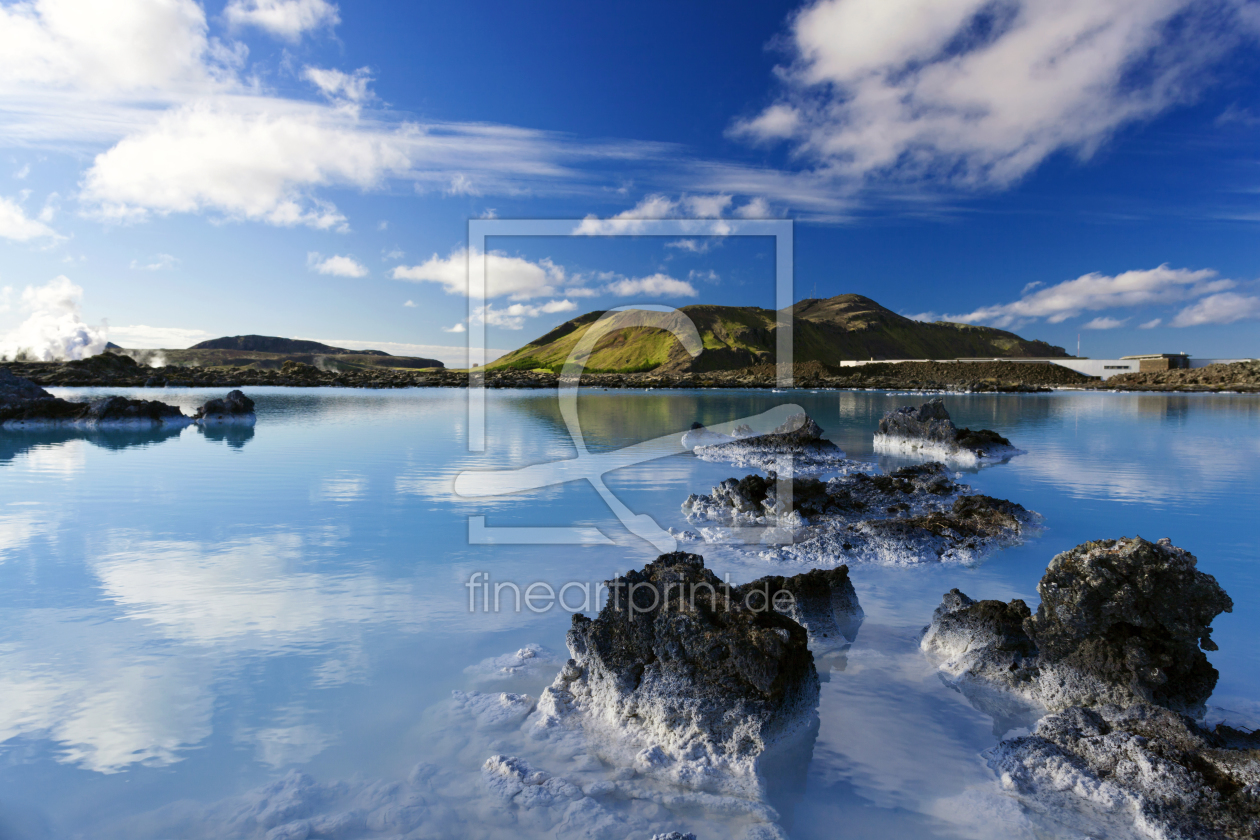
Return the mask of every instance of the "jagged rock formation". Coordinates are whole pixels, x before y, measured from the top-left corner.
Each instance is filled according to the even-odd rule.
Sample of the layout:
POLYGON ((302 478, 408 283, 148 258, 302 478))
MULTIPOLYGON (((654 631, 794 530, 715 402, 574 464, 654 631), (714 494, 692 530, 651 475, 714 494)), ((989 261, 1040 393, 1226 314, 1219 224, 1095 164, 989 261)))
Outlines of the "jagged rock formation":
POLYGON ((580 726, 607 750, 616 751, 640 770, 701 789, 748 791, 754 789, 758 759, 768 747, 806 728, 815 719, 819 682, 804 627, 774 610, 777 591, 767 604, 763 591, 728 585, 704 567, 702 557, 677 551, 609 582, 609 599, 596 620, 575 614, 567 639, 572 658, 539 700, 540 727, 580 726))
POLYGON ((1164 838, 1253 838, 1260 832, 1260 738, 1221 726, 1209 731, 1181 713, 1201 716, 1218 676, 1202 651, 1216 649, 1210 637, 1212 619, 1233 605, 1212 576, 1197 570, 1194 556, 1164 540, 1154 543, 1138 538, 1089 542, 1054 557, 1037 589, 1043 600, 1034 615, 1024 602, 974 601, 955 589, 946 595, 922 639, 921 648, 938 661, 943 675, 984 711, 1017 720, 1002 703, 1017 698, 1032 712, 1050 710, 1029 736, 1004 741, 988 756, 1003 785, 1025 796, 1030 808, 1076 831, 1099 836, 1120 826, 1141 836, 1164 838))
POLYGON ((0 425, 6 428, 43 428, 69 426, 93 428, 102 427, 145 427, 185 425, 192 421, 177 408, 157 401, 131 400, 116 396, 85 402, 74 402, 55 397, 30 381, 14 376, 8 369, 0 368, 0 425))
POLYGON ((237 424, 253 425, 256 419, 254 402, 239 390, 234 390, 229 392, 225 398, 209 400, 198 409, 193 416, 194 421, 203 425, 214 425, 237 424))
POLYGON ((816 650, 830 648, 846 648, 854 641, 864 615, 850 578, 848 566, 842 565, 832 569, 816 569, 790 577, 775 575, 767 576, 741 586, 741 591, 756 601, 756 596, 750 594, 759 592, 774 609, 799 624, 806 630, 811 644, 816 650))
POLYGON ((681 442, 684 448, 693 450, 698 447, 711 446, 727 443, 754 436, 752 430, 745 424, 736 427, 732 436, 712 431, 700 422, 694 422, 688 431, 681 437, 681 442))
POLYGON ((1074 707, 1041 719, 1031 735, 1004 741, 986 755, 1004 787, 1021 794, 1030 809, 1085 835, 1110 837, 1117 823, 1141 837, 1187 840, 1250 840, 1260 835, 1260 735, 1221 725, 1209 730, 1165 708, 1141 703, 1129 706, 1074 707))
POLYGON ((990 430, 958 429, 951 420, 942 400, 938 398, 929 401, 918 408, 904 407, 887 413, 881 420, 874 441, 874 448, 878 452, 929 457, 933 459, 971 463, 1006 459, 1022 452, 1012 446, 1009 440, 990 430))
POLYGON ((1209 624, 1219 613, 1232 611, 1232 602, 1212 576, 1197 570, 1195 556, 1162 540, 1157 544, 1139 538, 1089 542, 1054 557, 1037 589, 1043 600, 1034 616, 1023 602, 974 601, 956 590, 945 596, 922 640, 921 647, 941 663, 942 671, 956 681, 985 683, 1014 693, 1053 712, 1076 705, 1151 703, 1199 715, 1219 676, 1202 651, 1215 649, 1209 624))
MULTIPOLYGON (((813 565, 833 565, 839 562, 871 562, 894 565, 941 561, 971 562, 995 547, 1017 543, 1041 518, 1016 503, 971 493, 971 487, 954 482, 943 465, 935 462, 898 469, 888 475, 852 474, 823 481, 805 477, 791 482, 791 499, 779 498, 778 482, 755 475, 724 481, 708 495, 690 495, 682 506, 691 521, 786 528, 793 532, 793 543, 763 552, 781 559, 805 560, 813 565)), ((701 528, 700 535, 708 541, 725 541, 729 535, 721 529, 701 528)))
POLYGON ((753 436, 712 445, 697 446, 693 452, 703 460, 732 463, 736 466, 758 469, 771 473, 786 475, 799 475, 852 468, 858 466, 845 458, 845 453, 831 441, 824 439, 821 427, 804 412, 791 416, 771 433, 753 436))

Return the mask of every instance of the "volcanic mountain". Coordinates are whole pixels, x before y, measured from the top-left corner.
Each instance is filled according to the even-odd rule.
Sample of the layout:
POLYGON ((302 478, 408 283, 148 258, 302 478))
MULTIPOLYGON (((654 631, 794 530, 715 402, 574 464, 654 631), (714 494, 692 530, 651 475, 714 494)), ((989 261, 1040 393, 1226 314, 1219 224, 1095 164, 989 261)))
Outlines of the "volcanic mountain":
MULTIPOLYGON (((1067 357, 1065 349, 995 328, 942 321, 924 323, 900 315, 861 295, 848 294, 826 299, 808 299, 792 305, 794 360, 798 363, 815 361, 833 366, 844 360, 1067 357)), ((586 370, 623 373, 657 370, 664 372, 735 370, 776 361, 776 312, 770 309, 699 304, 682 307, 679 311, 693 322, 702 340, 704 350, 694 359, 673 335, 659 328, 631 327, 613 330, 599 340, 587 361, 586 370)), ((566 322, 545 335, 487 365, 491 369, 559 369, 588 328, 605 313, 596 310, 566 322)))

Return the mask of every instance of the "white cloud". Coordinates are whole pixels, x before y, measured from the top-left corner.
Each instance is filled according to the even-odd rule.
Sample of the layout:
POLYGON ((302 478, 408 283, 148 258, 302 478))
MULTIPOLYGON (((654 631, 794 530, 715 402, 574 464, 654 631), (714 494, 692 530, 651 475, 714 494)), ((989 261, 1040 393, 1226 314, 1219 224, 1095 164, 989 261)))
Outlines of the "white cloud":
POLYGON ((374 186, 388 173, 401 173, 411 163, 399 144, 399 132, 366 130, 352 113, 315 105, 257 98, 232 97, 176 109, 163 114, 152 127, 128 137, 95 159, 83 182, 82 199, 99 217, 119 221, 142 219, 153 213, 219 211, 229 218, 255 220, 283 226, 306 225, 319 229, 344 228, 345 219, 332 205, 309 196, 310 188, 327 185, 374 186))
POLYGON ((692 269, 688 275, 688 280, 696 281, 697 280, 712 284, 717 284, 721 282, 721 277, 714 269, 702 270, 692 269))
MULTIPOLYGON (((557 285, 565 281, 565 270, 546 258, 535 262, 519 257, 513 257, 500 252, 487 252, 485 257, 486 299, 507 296, 514 300, 522 300, 556 294, 557 285)), ((447 259, 434 255, 424 263, 416 266, 397 266, 392 273, 393 279, 440 283, 449 294, 468 295, 468 251, 457 247, 447 259)), ((473 251, 474 258, 481 258, 480 252, 473 251)))
POLYGON ((703 220, 687 227, 689 232, 722 236, 728 234, 732 228, 722 220, 731 215, 743 218, 769 218, 769 208, 764 198, 753 198, 743 205, 735 208, 733 196, 727 193, 684 194, 677 198, 659 194, 649 194, 633 207, 605 220, 593 215, 585 217, 573 232, 579 235, 631 235, 646 227, 635 222, 665 219, 703 220))
POLYGON ((333 27, 340 22, 337 6, 324 0, 231 0, 223 13, 230 24, 237 26, 254 26, 265 30, 276 36, 292 41, 298 40, 304 33, 324 27, 333 27))
POLYGON ((1170 324, 1174 327, 1185 327, 1212 324, 1227 324, 1243 320, 1260 319, 1260 297, 1246 296, 1231 292, 1207 296, 1180 311, 1170 324))
POLYGON ((407 308, 416 308, 417 304, 412 300, 409 299, 403 303, 403 306, 407 308))
POLYGON ((443 192, 448 196, 463 195, 480 195, 481 192, 468 177, 461 173, 451 175, 449 185, 443 192))
POLYGON ((212 333, 198 329, 171 327, 158 327, 142 325, 111 326, 108 333, 112 342, 128 349, 182 349, 213 337, 212 333))
POLYGON ((1152 329, 1162 325, 1163 319, 1161 318, 1156 318, 1138 325, 1140 329, 1152 329))
POLYGON ((1098 330, 1106 330, 1115 329, 1124 326, 1130 318, 1120 319, 1105 316, 1101 316, 1095 318, 1083 325, 1083 329, 1098 330))
POLYGON ((14 172, 12 177, 17 180, 24 180, 29 174, 31 170, 29 163, 24 165, 14 172))
POLYGON ((706 237, 702 239, 688 238, 675 240, 665 243, 665 247, 687 252, 692 253, 701 254, 706 253, 719 244, 722 239, 715 237, 706 237))
POLYGON ((323 94, 333 99, 345 99, 356 103, 371 99, 373 94, 367 89, 372 80, 369 69, 365 67, 348 74, 336 69, 325 69, 308 66, 303 69, 303 77, 314 84, 323 94))
POLYGON ((774 217, 767 200, 763 197, 754 197, 742 206, 735 209, 734 215, 746 219, 769 219, 774 217))
POLYGON ((640 295, 663 297, 696 297, 698 293, 690 283, 659 273, 636 279, 626 278, 609 283, 605 288, 609 293, 624 297, 640 295))
POLYGON ((459 322, 451 327, 442 327, 443 332, 456 333, 462 333, 466 332, 466 326, 464 322, 459 322))
POLYGON ((1052 323, 1058 323, 1087 311, 1173 303, 1231 288, 1236 284, 1228 279, 1214 279, 1218 273, 1213 270, 1172 269, 1165 264, 1153 269, 1128 271, 1112 276, 1092 273, 1048 287, 1024 287, 1032 291, 1012 303, 983 307, 967 314, 945 316, 948 320, 969 323, 986 323, 1003 328, 1024 320, 1045 318, 1052 323))
POLYGON ((103 327, 91 327, 82 320, 79 305, 84 290, 64 276, 60 276, 39 287, 27 286, 22 295, 22 306, 28 314, 26 320, 0 340, 0 358, 14 358, 23 354, 30 358, 44 361, 85 358, 102 352, 107 342, 106 331, 103 327))
POLYGON ((0 197, 0 237, 21 242, 29 241, 33 239, 58 236, 55 231, 39 220, 29 218, 21 206, 11 199, 0 197))
MULTIPOLYGON (((515 330, 523 328, 525 319, 538 317, 543 314, 550 314, 575 310, 578 306, 569 300, 553 300, 541 305, 513 304, 502 310, 494 309, 492 304, 487 304, 478 311, 477 317, 486 324, 515 330)), ((462 323, 456 328, 452 328, 449 332, 463 332, 462 323)))
POLYGON ((160 253, 144 260, 132 260, 129 267, 134 270, 146 270, 151 271, 172 269, 180 264, 180 259, 168 254, 160 253))
POLYGON ((779 71, 788 85, 783 99, 732 129, 732 133, 766 143, 790 138, 795 153, 824 178, 853 181, 887 174, 976 186, 1003 186, 1019 178, 1056 151, 1067 150, 1086 158, 1121 127, 1154 116, 1192 97, 1210 67, 1244 36, 1234 20, 1237 2, 1201 8, 1192 0, 934 0, 818 0, 799 13, 791 24, 796 63, 779 71))
MULTIPOLYGON (((212 51, 203 8, 192 0, 112 0, 108 4, 90 0, 38 0, 0 5, 0 91, 7 95, 19 95, 41 89, 51 92, 82 88, 101 96, 120 93, 161 95, 172 90, 202 89, 216 77, 206 60, 212 51)), ((80 119, 81 112, 66 117, 80 119)))
POLYGON ((307 258, 308 267, 312 270, 325 275, 359 278, 366 276, 369 272, 365 266, 349 256, 335 255, 326 258, 318 252, 309 252, 307 258))

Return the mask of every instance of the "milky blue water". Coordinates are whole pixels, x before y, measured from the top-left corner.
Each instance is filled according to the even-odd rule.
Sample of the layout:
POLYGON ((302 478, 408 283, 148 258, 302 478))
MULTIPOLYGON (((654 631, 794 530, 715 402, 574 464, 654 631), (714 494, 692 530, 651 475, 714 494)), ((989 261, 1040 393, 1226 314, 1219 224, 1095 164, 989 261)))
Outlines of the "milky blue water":
MULTIPOLYGON (((253 389, 259 420, 254 430, 212 435, 191 427, 174 434, 0 432, 0 838, 269 836, 304 837, 568 837, 552 817, 517 814, 477 786, 477 770, 489 755, 511 749, 559 776, 569 772, 545 749, 504 732, 478 730, 450 710, 452 691, 511 691, 537 696, 559 667, 552 664, 496 680, 476 664, 535 642, 562 654, 568 611, 469 613, 468 579, 475 571, 518 584, 601 580, 651 560, 658 551, 628 533, 587 482, 573 482, 494 499, 458 497, 452 483, 460 471, 517 467, 573 457, 575 450, 551 393, 490 392, 486 451, 468 452, 465 393, 454 390, 253 389), (608 545, 470 545, 468 517, 484 517, 485 527, 579 525, 604 532, 608 545), (297 778, 322 790, 278 815, 242 817, 272 781, 297 778), (308 822, 326 812, 358 814, 339 829, 308 822)), ((944 592, 955 586, 974 597, 1037 600, 1035 585, 1052 555, 1089 539, 1135 535, 1168 538, 1193 552, 1234 598, 1236 609, 1216 621, 1220 682, 1212 703, 1245 721, 1260 718, 1260 549, 1260 397, 1231 395, 1062 394, 948 396, 947 405, 958 424, 997 429, 1028 454, 963 477, 981 492, 1018 502, 1045 515, 1046 531, 1025 545, 998 552, 978 566, 854 567, 851 575, 867 617, 843 669, 824 674, 817 739, 771 796, 778 829, 795 838, 870 837, 1003 837, 993 778, 979 754, 997 741, 993 723, 940 681, 917 651, 917 636, 944 592)), ((871 436, 883 411, 923 399, 880 392, 593 392, 581 397, 582 427, 591 451, 606 452, 690 427, 738 419, 789 401, 804 406, 850 456, 891 467, 901 463, 872 453, 871 436)), ((651 515, 663 527, 686 527, 679 504, 737 471, 683 453, 614 471, 607 484, 632 512, 651 515)), ((664 824, 722 838, 738 823, 694 805, 608 803, 613 818, 588 836, 645 838, 664 824)), ((737 582, 780 570, 732 548, 687 548, 737 582)), ((187 409, 221 392, 169 390, 162 397, 187 409)))

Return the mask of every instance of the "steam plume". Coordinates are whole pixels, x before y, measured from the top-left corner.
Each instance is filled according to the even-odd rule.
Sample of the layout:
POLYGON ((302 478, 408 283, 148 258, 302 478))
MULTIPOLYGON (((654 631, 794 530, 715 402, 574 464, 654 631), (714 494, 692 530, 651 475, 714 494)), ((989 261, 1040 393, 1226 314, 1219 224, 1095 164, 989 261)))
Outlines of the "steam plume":
POLYGON ((89 326, 82 320, 79 305, 83 290, 64 276, 58 276, 42 287, 28 286, 22 293, 22 306, 28 313, 27 319, 15 329, 0 339, 0 358, 42 361, 80 359, 102 353, 107 343, 106 328, 89 326))

